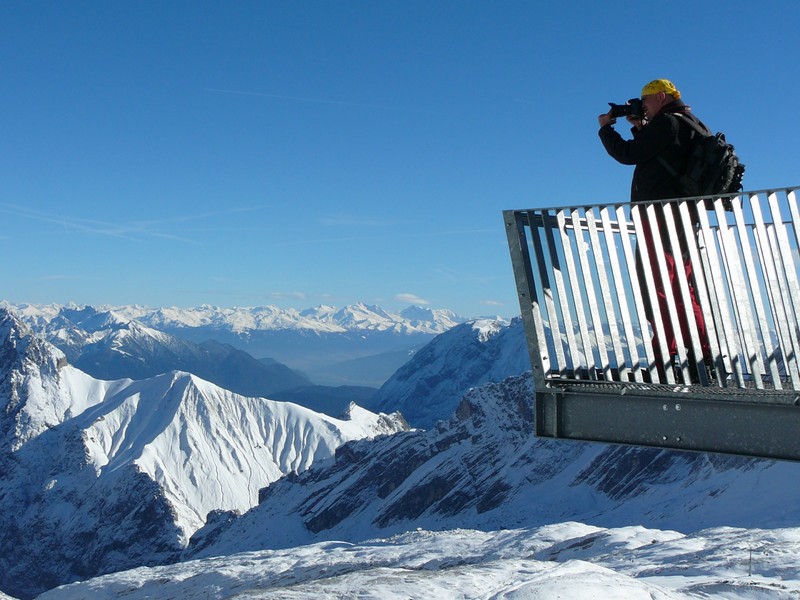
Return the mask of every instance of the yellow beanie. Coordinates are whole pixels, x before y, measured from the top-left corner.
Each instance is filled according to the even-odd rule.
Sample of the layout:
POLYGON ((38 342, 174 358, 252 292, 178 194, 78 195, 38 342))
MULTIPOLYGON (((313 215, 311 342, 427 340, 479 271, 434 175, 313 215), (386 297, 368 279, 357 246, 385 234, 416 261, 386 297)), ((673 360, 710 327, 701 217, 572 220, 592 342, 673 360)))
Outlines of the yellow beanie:
POLYGON ((655 94, 659 92, 664 92, 667 94, 671 95, 676 99, 680 98, 680 93, 671 81, 664 79, 658 79, 652 81, 644 86, 642 90, 642 96, 646 95, 655 94))

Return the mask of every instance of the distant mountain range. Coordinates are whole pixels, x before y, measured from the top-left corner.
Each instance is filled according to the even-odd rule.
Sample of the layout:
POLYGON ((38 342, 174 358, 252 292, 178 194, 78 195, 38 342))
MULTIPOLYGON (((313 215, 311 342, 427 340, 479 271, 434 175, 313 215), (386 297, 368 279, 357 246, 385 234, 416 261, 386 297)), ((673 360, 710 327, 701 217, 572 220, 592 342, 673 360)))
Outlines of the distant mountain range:
POLYGON ((49 323, 65 311, 73 313, 85 313, 84 320, 93 318, 91 314, 112 312, 126 320, 135 320, 158 330, 205 328, 209 330, 223 330, 245 335, 257 331, 294 330, 322 333, 343 333, 349 331, 390 331, 401 334, 438 334, 465 320, 451 311, 411 306, 398 313, 392 313, 379 307, 359 303, 340 308, 322 305, 302 310, 280 308, 272 306, 245 308, 223 308, 208 306, 188 308, 151 308, 134 305, 120 306, 99 306, 10 304, 6 302, 0 304, 13 309, 25 319, 35 326, 49 323))
MULTIPOLYGON (((378 307, 358 304, 339 309, 327 306, 320 306, 302 311, 272 307, 244 308, 199 307, 186 309, 170 308, 151 309, 136 306, 106 307, 43 305, 6 305, 7 307, 65 352, 75 364, 79 363, 99 377, 133 377, 148 376, 165 362, 148 356, 139 368, 127 371, 142 354, 134 349, 126 359, 108 353, 126 345, 117 339, 102 341, 102 336, 119 338, 122 334, 116 332, 134 322, 139 328, 132 333, 151 338, 128 343, 144 348, 157 341, 167 346, 156 352, 164 357, 172 355, 173 368, 180 368, 210 352, 219 355, 227 346, 246 352, 257 359, 268 358, 287 366, 303 379, 297 385, 319 384, 331 386, 345 385, 378 387, 406 362, 410 354, 437 335, 466 320, 447 310, 437 310, 412 306, 399 313, 391 313, 378 307), (168 335, 196 346, 179 348, 174 339, 165 340, 168 335), (216 347, 197 348, 210 340, 216 341, 216 347), (72 348, 81 354, 99 355, 78 359, 72 348), (156 340, 153 331, 159 332, 163 338, 156 340), (104 374, 103 367, 112 367, 112 371, 104 374)), ((282 384, 271 387, 285 389, 292 386, 282 384)), ((204 372, 213 381, 207 368, 204 372)))
POLYGON ((28 319, 43 337, 64 352, 68 362, 97 379, 147 379, 174 370, 190 372, 229 390, 247 396, 264 397, 278 391, 312 385, 306 377, 271 359, 257 360, 245 352, 229 345, 210 340, 197 344, 151 328, 112 310, 103 311, 90 307, 76 309, 65 307, 47 322, 41 319, 28 319))

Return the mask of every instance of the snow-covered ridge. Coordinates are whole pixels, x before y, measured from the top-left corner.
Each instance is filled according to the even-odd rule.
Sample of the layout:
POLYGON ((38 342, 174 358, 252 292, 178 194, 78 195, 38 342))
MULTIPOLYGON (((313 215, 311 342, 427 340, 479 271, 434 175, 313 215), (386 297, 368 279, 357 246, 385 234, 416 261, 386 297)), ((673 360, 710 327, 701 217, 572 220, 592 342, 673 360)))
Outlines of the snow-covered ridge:
MULTIPOLYGON (((135 305, 121 306, 95 306, 96 311, 110 312, 122 319, 135 320, 156 329, 208 327, 240 334, 250 331, 305 330, 323 333, 339 333, 353 331, 391 331, 405 334, 414 333, 437 334, 467 320, 448 310, 412 306, 396 314, 373 305, 358 303, 339 309, 334 307, 322 305, 303 310, 279 308, 275 306, 226 308, 209 306, 186 308, 152 308, 135 305)), ((78 312, 86 307, 74 305, 39 305, 27 304, 13 305, 3 302, 0 306, 10 307, 24 319, 39 328, 53 321, 65 307, 78 312)))
POLYGON ((245 511, 257 503, 259 489, 290 472, 303 472, 315 462, 332 458, 336 448, 348 441, 396 431, 398 421, 360 409, 352 409, 348 420, 335 419, 289 403, 240 396, 187 373, 174 372, 141 382, 133 382, 83 414, 79 420, 88 453, 100 476, 105 471, 114 471, 132 463, 159 484, 178 513, 178 524, 188 536, 204 523, 207 514, 213 510, 245 511))
POLYGON ((436 532, 421 529, 396 536, 357 543, 325 542, 283 550, 243 553, 161 567, 135 569, 52 590, 39 597, 43 600, 74 600, 93 597, 134 599, 199 597, 213 588, 216 598, 238 598, 253 590, 260 597, 289 598, 345 598, 360 592, 359 598, 550 598, 612 600, 666 600, 712 598, 758 599, 795 597, 800 586, 795 556, 800 552, 800 529, 752 530, 733 528, 715 528, 688 535, 638 526, 610 528, 567 522, 542 527, 492 531, 461 529, 436 532))

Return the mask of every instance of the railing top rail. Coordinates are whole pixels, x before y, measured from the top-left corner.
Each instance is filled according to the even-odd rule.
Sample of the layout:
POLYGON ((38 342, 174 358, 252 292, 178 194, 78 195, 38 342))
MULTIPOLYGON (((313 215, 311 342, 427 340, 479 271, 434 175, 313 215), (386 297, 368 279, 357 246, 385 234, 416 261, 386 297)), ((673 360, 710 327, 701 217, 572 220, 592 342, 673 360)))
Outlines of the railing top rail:
POLYGON ((781 192, 786 193, 795 192, 800 190, 800 185, 796 186, 767 188, 760 190, 745 190, 734 193, 664 199, 655 200, 644 202, 618 201, 616 202, 582 202, 570 203, 559 206, 536 206, 523 209, 511 209, 512 212, 527 211, 542 211, 549 210, 556 211, 571 208, 575 208, 590 207, 594 208, 611 207, 625 205, 650 204, 663 204, 690 201, 700 202, 710 198, 716 199, 719 198, 732 198, 741 196, 764 195, 781 192))

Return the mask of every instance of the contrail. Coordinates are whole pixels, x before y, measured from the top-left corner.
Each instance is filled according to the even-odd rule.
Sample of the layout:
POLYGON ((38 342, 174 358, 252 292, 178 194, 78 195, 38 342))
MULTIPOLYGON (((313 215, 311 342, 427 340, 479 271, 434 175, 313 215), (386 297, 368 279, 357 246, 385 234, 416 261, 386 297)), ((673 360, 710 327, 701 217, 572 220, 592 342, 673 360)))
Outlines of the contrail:
MULTIPOLYGON (((153 227, 195 218, 201 218, 214 214, 179 217, 175 219, 149 222, 133 222, 129 224, 122 225, 96 220, 68 217, 64 215, 52 214, 22 206, 4 203, 0 203, 0 212, 22 218, 61 225, 65 231, 77 231, 82 233, 114 237, 131 241, 142 242, 142 236, 147 236, 191 243, 198 242, 170 233, 154 230, 153 227)), ((234 212, 232 211, 217 211, 221 212, 234 212)))
POLYGON ((126 239, 133 241, 135 239, 129 235, 131 232, 130 228, 126 228, 104 222, 85 219, 68 218, 62 215, 55 215, 16 205, 4 203, 0 205, 0 212, 27 219, 51 223, 59 224, 63 226, 65 230, 73 229, 87 233, 91 233, 126 239))

